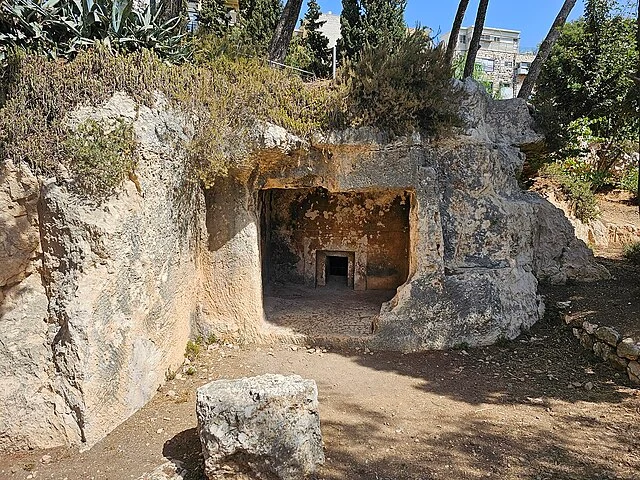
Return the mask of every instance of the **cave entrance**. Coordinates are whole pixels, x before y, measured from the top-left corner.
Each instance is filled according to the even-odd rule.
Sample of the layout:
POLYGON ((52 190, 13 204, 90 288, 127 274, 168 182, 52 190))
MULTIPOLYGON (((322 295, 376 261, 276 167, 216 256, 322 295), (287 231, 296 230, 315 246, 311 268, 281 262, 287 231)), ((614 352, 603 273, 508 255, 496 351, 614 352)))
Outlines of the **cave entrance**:
POLYGON ((414 193, 404 190, 387 190, 344 192, 330 192, 322 188, 301 188, 297 189, 266 189, 259 192, 260 242, 265 313, 268 322, 313 337, 343 336, 360 337, 370 335, 372 322, 380 312, 382 304, 392 299, 398 287, 407 281, 412 266, 411 219, 416 218, 414 193))
POLYGON ((326 273, 327 283, 347 286, 349 277, 348 274, 348 264, 349 266, 348 258, 345 256, 332 255, 327 257, 326 273))
POLYGON ((316 254, 316 287, 330 286, 337 287, 344 287, 354 289, 354 274, 355 252, 317 251, 316 254))

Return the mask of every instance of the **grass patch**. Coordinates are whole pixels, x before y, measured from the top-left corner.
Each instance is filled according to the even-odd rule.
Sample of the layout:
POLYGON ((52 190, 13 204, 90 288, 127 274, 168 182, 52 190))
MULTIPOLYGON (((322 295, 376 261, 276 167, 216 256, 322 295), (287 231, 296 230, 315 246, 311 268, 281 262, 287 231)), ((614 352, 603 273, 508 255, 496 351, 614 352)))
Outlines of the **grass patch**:
POLYGON ((113 193, 123 180, 133 174, 137 161, 136 142, 132 124, 120 119, 112 125, 89 119, 79 125, 75 132, 70 133, 63 143, 63 150, 70 163, 75 179, 76 185, 79 189, 93 196, 100 197, 113 193))
POLYGON ((552 163, 544 166, 541 170, 541 174, 552 179, 559 185, 569 204, 572 213, 580 220, 585 223, 591 220, 598 218, 599 212, 597 201, 592 189, 592 184, 572 174, 564 168, 561 163, 552 163))
POLYGON ((624 246, 623 254, 625 258, 635 264, 640 265, 640 241, 630 243, 624 246))

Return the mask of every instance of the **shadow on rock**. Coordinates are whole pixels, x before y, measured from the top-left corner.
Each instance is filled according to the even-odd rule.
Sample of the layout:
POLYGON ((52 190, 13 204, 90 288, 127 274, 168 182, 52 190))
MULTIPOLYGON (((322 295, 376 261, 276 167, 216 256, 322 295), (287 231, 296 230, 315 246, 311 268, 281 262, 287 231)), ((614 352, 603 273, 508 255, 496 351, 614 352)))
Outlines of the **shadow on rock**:
POLYGON ((172 438, 165 442, 163 449, 163 454, 167 459, 181 461, 184 467, 187 471, 187 474, 183 480, 200 480, 204 479, 204 463, 202 457, 202 450, 197 428, 192 428, 184 431, 177 434, 172 438))

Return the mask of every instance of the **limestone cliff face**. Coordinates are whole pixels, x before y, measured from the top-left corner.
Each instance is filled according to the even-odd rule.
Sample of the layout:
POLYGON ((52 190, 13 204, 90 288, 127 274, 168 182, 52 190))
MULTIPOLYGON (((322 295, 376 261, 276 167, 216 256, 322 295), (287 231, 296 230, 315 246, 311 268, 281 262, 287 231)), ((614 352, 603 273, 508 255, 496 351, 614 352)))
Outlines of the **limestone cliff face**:
MULTIPOLYGON (((488 344, 500 337, 512 338, 540 318, 543 306, 537 294, 538 280, 595 279, 608 275, 574 234, 563 214, 539 197, 520 191, 514 179, 524 160, 518 145, 539 141, 525 104, 517 100, 494 102, 467 83, 466 130, 453 138, 434 142, 415 136, 390 141, 377 131, 364 129, 320 135, 309 144, 276 126, 257 124, 253 134, 257 151, 207 192, 187 181, 183 144, 191 137, 190 121, 173 111, 159 97, 155 108, 136 105, 124 95, 117 95, 100 108, 82 108, 68 117, 71 124, 87 119, 127 118, 133 122, 142 157, 136 171, 139 185, 127 180, 118 193, 98 204, 73 194, 72 181, 62 168, 54 178, 35 178, 26 167, 4 160, 0 177, 0 372, 4 380, 0 395, 0 449, 85 443, 89 447, 147 402, 164 380, 166 372, 180 365, 189 335, 212 333, 249 342, 283 338, 264 319, 260 192, 267 189, 320 187, 330 192, 381 192, 406 192, 410 200, 406 276, 395 297, 382 308, 377 331, 369 342, 378 348, 412 350, 448 347, 457 343, 488 344)), ((309 259, 318 253, 308 244, 309 259)))
POLYGON ((7 161, 3 181, 2 212, 16 212, 15 216, 4 219, 3 240, 8 256, 2 259, 2 270, 12 267, 10 279, 23 281, 5 290, 0 323, 3 334, 0 346, 0 364, 10 378, 9 387, 0 392, 0 447, 43 447, 83 442, 90 446, 146 403, 164 381, 167 370, 174 370, 181 364, 195 310, 198 279, 196 274, 198 223, 203 223, 204 203, 199 189, 189 189, 184 175, 185 161, 175 149, 176 142, 187 139, 189 124, 160 103, 153 110, 139 105, 119 94, 100 109, 79 109, 69 120, 76 123, 86 118, 128 118, 133 122, 142 157, 137 169, 140 191, 128 180, 119 193, 99 205, 74 194, 63 171, 57 178, 28 181, 7 161))

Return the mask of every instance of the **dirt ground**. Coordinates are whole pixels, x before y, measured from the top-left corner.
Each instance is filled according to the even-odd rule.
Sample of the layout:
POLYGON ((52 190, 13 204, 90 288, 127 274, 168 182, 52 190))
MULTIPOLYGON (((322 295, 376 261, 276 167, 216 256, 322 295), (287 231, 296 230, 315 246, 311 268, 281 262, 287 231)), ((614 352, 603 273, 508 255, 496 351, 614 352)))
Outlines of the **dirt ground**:
POLYGON ((624 377, 582 350, 572 335, 550 319, 539 323, 527 335, 505 345, 459 351, 410 354, 328 350, 280 345, 272 347, 213 346, 196 360, 197 374, 168 382, 150 403, 86 453, 66 449, 28 452, 0 457, 0 479, 135 479, 171 458, 184 461, 191 480, 203 479, 195 415, 195 388, 213 379, 250 376, 268 372, 300 375, 318 382, 321 425, 328 459, 316 478, 331 480, 368 479, 595 479, 640 479, 640 390, 632 388, 624 377), (50 463, 42 463, 43 455, 51 455, 50 463))

